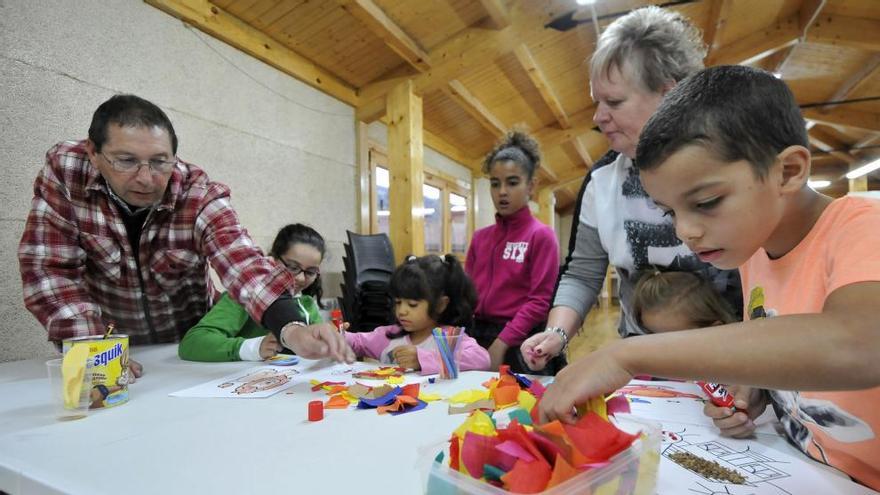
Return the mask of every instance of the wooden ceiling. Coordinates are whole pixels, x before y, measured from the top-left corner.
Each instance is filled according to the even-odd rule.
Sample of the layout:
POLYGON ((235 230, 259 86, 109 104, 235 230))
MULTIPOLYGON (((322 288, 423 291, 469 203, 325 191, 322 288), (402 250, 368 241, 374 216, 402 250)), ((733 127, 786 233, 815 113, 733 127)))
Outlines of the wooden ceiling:
MULTIPOLYGON (((478 171, 480 160, 507 128, 517 125, 531 130, 541 143, 545 160, 539 173, 540 186, 556 189, 557 211, 571 210, 581 181, 593 161, 607 152, 607 140, 593 128, 587 61, 595 46, 596 34, 591 8, 578 5, 572 0, 147 0, 145 1, 355 107, 357 118, 366 122, 384 118, 386 94, 400 82, 412 78, 415 90, 422 95, 426 144, 478 171), (567 18, 573 21, 563 32, 544 26, 567 18)), ((880 0, 699 0, 663 7, 677 10, 702 29, 709 52, 706 65, 741 63, 777 72, 791 86, 807 117, 814 160, 813 177, 833 180, 832 186, 823 191, 835 196, 845 194, 849 185, 842 176, 852 167, 880 157, 880 35, 880 0)), ((661 1, 595 0, 599 31, 628 10, 661 1)), ((870 177, 868 189, 880 189, 880 180, 870 177)))

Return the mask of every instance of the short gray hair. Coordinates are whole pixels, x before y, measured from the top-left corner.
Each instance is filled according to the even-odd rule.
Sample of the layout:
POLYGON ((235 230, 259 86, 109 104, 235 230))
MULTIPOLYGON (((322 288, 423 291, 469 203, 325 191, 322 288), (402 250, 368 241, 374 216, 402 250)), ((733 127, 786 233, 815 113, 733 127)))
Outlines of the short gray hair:
POLYGON ((623 74, 625 68, 630 68, 629 76, 644 89, 653 92, 660 92, 665 84, 678 82, 702 69, 706 50, 699 30, 680 14, 654 6, 649 6, 632 11, 610 24, 602 34, 590 62, 591 77, 601 75, 607 78, 614 67, 623 74))

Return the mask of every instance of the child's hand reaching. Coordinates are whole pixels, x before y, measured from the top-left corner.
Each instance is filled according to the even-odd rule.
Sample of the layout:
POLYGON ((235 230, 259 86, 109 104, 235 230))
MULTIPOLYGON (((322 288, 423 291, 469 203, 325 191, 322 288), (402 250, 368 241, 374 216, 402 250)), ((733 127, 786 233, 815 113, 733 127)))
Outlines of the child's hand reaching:
POLYGON ((260 344, 259 352, 261 358, 265 360, 274 356, 279 352, 281 352, 283 348, 272 333, 268 333, 263 339, 260 344))
POLYGON ((556 420, 571 424, 576 423, 575 406, 586 402, 590 399, 612 392, 627 384, 634 377, 624 366, 620 356, 622 352, 619 342, 596 351, 568 365, 557 374, 555 380, 547 389, 538 405, 541 423, 556 420))
POLYGON ((716 406, 708 400, 704 407, 704 414, 713 419, 714 424, 720 429, 722 436, 737 438, 746 438, 752 436, 756 428, 753 420, 762 414, 768 403, 768 397, 765 390, 761 389, 742 386, 728 386, 728 392, 733 396, 735 401, 734 406, 741 411, 734 411, 729 408, 716 406))
POLYGON ((421 368, 420 364, 418 360, 417 350, 414 345, 402 345, 393 349, 391 352, 392 357, 395 363, 406 369, 420 370, 421 368))

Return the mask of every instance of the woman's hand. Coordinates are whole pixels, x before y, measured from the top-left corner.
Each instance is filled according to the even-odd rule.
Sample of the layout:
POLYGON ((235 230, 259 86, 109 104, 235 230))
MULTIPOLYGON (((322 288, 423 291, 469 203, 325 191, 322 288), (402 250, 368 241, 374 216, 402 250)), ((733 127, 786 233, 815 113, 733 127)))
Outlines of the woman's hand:
POLYGON ((268 333, 262 340, 260 344, 259 352, 262 359, 268 359, 274 356, 283 349, 283 348, 272 333, 268 333))
POLYGON ((537 371, 545 368, 550 360, 561 352, 564 345, 561 336, 554 332, 544 332, 533 335, 521 344, 521 351, 524 359, 528 367, 533 371, 537 371))
POLYGON ((414 345, 402 345, 393 349, 391 352, 392 357, 395 363, 406 369, 419 370, 421 369, 418 359, 417 350, 414 345))
POLYGON ((621 352, 619 343, 615 343, 592 353, 569 365, 556 375, 554 382, 549 386, 538 405, 541 422, 556 420, 571 424, 576 423, 575 406, 586 402, 590 399, 612 392, 627 384, 634 377, 623 365, 618 356, 621 352))
POLYGON ((489 370, 497 371, 504 362, 505 355, 509 347, 505 342, 498 338, 496 338, 487 350, 490 356, 490 363, 489 370))
POLYGON ((762 389, 743 386, 728 386, 728 391, 734 398, 734 404, 738 412, 726 407, 719 407, 707 401, 704 407, 704 414, 713 419, 714 424, 720 429, 722 436, 737 438, 745 438, 753 436, 756 426, 753 420, 762 414, 769 401, 766 391, 762 389))

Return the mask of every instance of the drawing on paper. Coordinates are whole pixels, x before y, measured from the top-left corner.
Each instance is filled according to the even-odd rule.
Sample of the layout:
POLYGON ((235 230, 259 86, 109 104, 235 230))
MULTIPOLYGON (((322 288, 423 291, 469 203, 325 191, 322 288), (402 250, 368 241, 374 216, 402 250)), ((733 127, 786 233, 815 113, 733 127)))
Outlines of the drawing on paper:
POLYGON ((251 373, 231 381, 222 383, 217 385, 218 388, 224 389, 235 386, 230 392, 237 395, 247 395, 274 390, 290 382, 293 376, 300 374, 296 369, 290 368, 285 370, 269 369, 259 371, 251 373))
POLYGON ((658 385, 650 385, 630 384, 618 390, 617 392, 626 395, 630 396, 668 399, 673 398, 685 398, 703 400, 702 396, 696 394, 680 391, 668 386, 658 385))
MULTIPOLYGON (((718 439, 690 442, 687 437, 701 437, 697 434, 687 434, 687 428, 683 427, 678 431, 663 431, 661 455, 710 483, 723 483, 725 491, 719 493, 741 493, 728 491, 735 485, 755 487, 760 484, 769 484, 780 491, 774 493, 790 493, 773 483, 774 481, 790 477, 789 473, 782 469, 789 463, 771 458, 767 455, 752 451, 747 445, 744 449, 733 449, 718 439), (742 483, 730 483, 726 477, 715 478, 703 471, 695 470, 676 460, 684 457, 676 454, 691 454, 706 460, 716 463, 726 472, 734 473, 746 481, 742 483)), ((709 490, 705 485, 701 485, 705 489, 709 490)))

